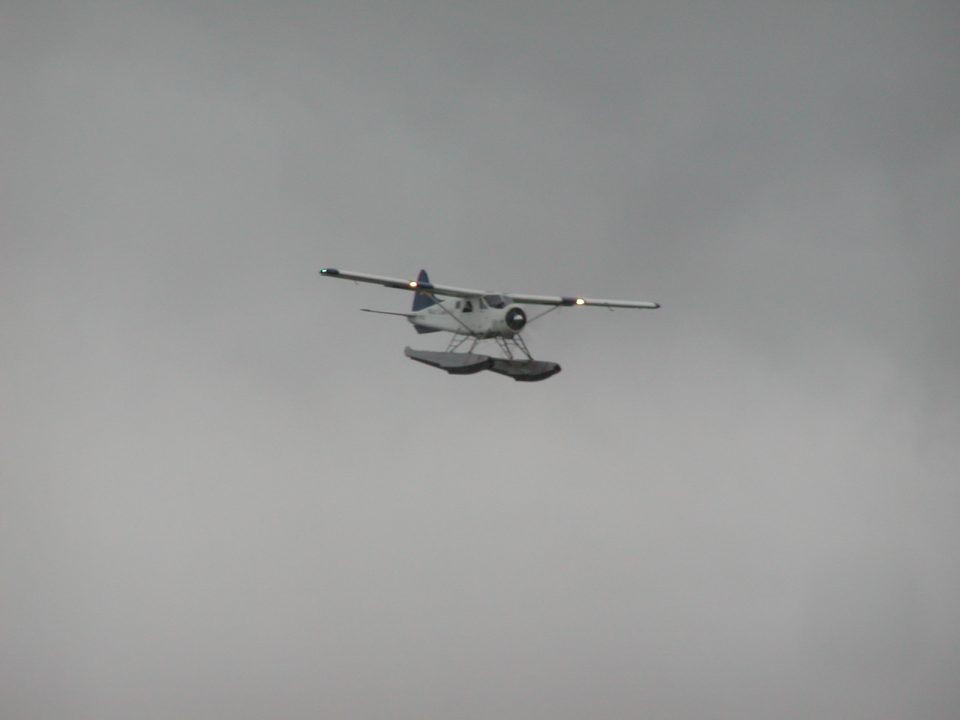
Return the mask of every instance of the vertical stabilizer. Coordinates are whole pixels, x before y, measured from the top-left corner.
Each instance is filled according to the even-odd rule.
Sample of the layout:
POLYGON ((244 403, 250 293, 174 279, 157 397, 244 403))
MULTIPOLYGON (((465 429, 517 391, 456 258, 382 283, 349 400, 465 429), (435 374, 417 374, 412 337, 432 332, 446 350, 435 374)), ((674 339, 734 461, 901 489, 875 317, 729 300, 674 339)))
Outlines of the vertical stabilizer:
MULTIPOLYGON (((413 313, 436 304, 436 301, 429 295, 417 291, 414 296, 412 308, 413 313)), ((426 270, 421 269, 417 278, 417 282, 423 285, 429 286, 429 278, 426 270)))

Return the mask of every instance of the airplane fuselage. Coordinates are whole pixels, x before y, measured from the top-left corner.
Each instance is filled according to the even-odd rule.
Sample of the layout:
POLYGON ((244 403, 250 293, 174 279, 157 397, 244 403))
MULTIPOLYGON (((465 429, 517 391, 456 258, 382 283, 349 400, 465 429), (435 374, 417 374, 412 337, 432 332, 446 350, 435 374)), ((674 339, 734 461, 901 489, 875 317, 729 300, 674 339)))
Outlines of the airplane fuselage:
POLYGON ((420 333, 425 333, 442 331, 472 336, 480 339, 501 338, 513 338, 523 329, 527 320, 526 315, 519 305, 507 303, 503 297, 498 295, 487 295, 475 298, 438 298, 435 303, 409 315, 408 319, 420 333))

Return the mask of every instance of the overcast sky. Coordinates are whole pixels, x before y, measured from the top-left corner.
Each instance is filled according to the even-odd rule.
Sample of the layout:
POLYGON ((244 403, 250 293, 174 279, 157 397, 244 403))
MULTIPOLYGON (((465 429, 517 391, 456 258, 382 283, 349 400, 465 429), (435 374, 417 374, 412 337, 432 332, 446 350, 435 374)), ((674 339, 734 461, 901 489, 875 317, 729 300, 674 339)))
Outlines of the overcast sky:
POLYGON ((3 718, 773 718, 956 718, 960 695, 960 8, 956 0, 900 2, 450 2, 5 2, 0 2, 0 708, 3 718), (406 311, 408 294, 319 278, 322 265, 399 276, 427 267, 434 281, 493 290, 659 300, 659 312, 561 309, 528 331, 535 356, 560 362, 564 372, 542 383, 518 383, 491 373, 456 378, 404 358, 404 345, 437 350, 443 338, 416 335, 401 319, 360 314, 359 307, 406 311))

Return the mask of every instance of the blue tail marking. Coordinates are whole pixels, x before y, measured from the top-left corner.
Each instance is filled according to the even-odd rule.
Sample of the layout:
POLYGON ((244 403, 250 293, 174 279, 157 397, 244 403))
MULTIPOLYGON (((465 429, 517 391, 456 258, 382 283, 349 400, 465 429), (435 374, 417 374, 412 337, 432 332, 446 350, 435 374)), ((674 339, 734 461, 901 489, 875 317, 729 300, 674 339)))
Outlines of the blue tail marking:
MULTIPOLYGON (((416 292, 413 300, 412 309, 413 313, 436 304, 436 302, 432 297, 422 293, 416 292)), ((418 283, 429 286, 430 281, 426 270, 421 269, 417 278, 418 283)))

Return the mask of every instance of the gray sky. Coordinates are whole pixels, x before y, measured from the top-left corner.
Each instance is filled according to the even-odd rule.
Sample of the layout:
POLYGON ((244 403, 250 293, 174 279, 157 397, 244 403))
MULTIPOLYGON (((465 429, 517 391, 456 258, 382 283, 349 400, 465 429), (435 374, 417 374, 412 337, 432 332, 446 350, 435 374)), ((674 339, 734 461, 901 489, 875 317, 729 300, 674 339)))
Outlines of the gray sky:
POLYGON ((944 2, 341 2, 6 2, 0 7, 0 713, 9 718, 745 718, 954 718, 960 701, 960 333, 957 328, 960 201, 960 5, 944 2), (528 386, 491 374, 454 378, 404 359, 404 344, 433 349, 441 339, 415 336, 403 321, 359 314, 358 307, 406 310, 408 295, 319 279, 323 264, 404 277, 426 266, 435 281, 500 290, 661 300, 660 312, 559 311, 527 334, 536 355, 563 364, 560 376, 528 386))

